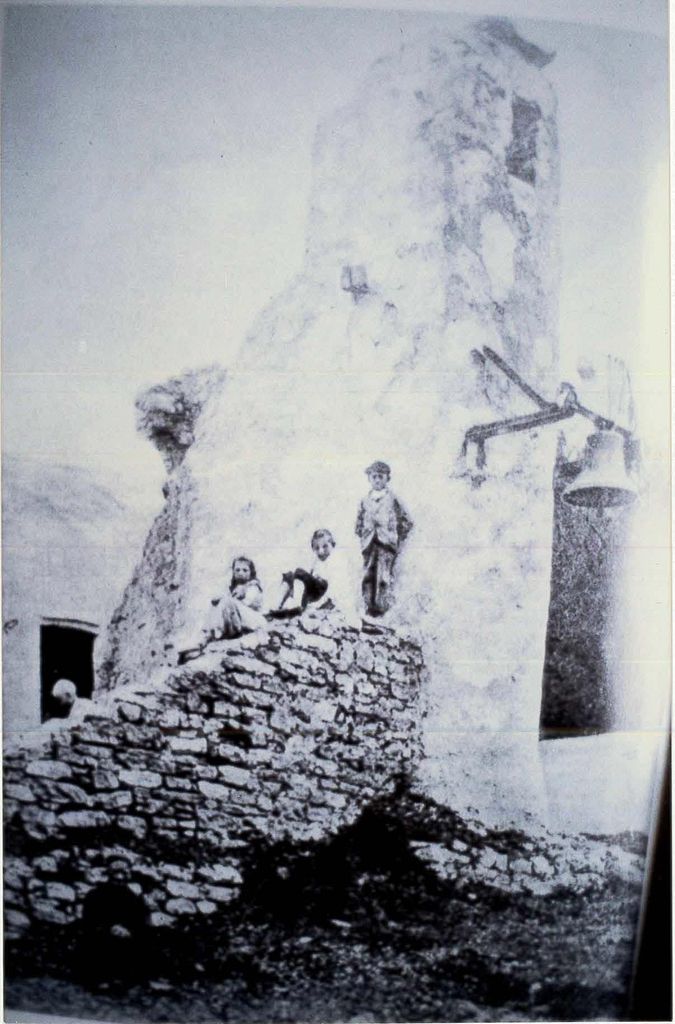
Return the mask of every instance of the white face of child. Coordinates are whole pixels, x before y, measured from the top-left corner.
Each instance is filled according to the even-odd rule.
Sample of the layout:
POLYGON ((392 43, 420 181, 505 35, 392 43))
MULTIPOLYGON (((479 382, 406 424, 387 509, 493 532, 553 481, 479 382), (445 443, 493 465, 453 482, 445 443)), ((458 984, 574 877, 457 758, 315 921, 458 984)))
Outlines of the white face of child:
POLYGON ((388 474, 380 471, 372 471, 368 473, 368 478, 372 489, 379 491, 383 489, 387 486, 389 479, 388 474))
POLYGON ((329 557, 333 550, 333 542, 327 537, 321 537, 314 541, 312 545, 314 551, 320 561, 324 561, 329 557))
POLYGON ((233 577, 236 583, 245 583, 250 581, 251 577, 251 572, 249 563, 243 560, 236 560, 233 565, 233 577))

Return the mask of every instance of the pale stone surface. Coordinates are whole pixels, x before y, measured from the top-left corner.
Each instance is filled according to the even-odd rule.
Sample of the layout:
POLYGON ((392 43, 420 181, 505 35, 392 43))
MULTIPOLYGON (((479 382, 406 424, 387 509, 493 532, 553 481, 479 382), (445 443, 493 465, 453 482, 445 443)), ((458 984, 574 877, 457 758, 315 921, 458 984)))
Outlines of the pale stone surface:
MULTIPOLYGON (((150 392, 150 406, 161 398, 158 423, 170 417, 172 444, 166 506, 150 534, 144 558, 108 634, 107 686, 134 678, 174 650, 197 643, 209 600, 227 587, 228 557, 245 552, 254 558, 271 602, 282 571, 309 559, 309 536, 318 525, 330 526, 351 568, 354 602, 358 595, 360 556, 353 532, 357 502, 368 487, 362 469, 375 458, 386 458, 394 468, 393 488, 408 505, 416 526, 399 560, 398 602, 391 623, 420 632, 431 677, 430 745, 461 762, 450 798, 462 805, 496 803, 543 807, 541 779, 530 780, 531 752, 523 737, 537 733, 550 569, 551 481, 554 435, 502 438, 489 444, 489 480, 476 491, 455 464, 467 426, 533 408, 529 402, 480 366, 471 352, 487 344, 498 350, 550 398, 555 397, 558 167, 555 99, 543 72, 526 57, 526 44, 487 21, 459 40, 442 36, 423 39, 376 63, 353 99, 317 129, 305 268, 288 288, 262 311, 225 378, 187 376, 183 392, 202 404, 200 416, 187 416, 185 437, 177 438, 176 383, 150 392), (479 774, 474 759, 492 749, 479 774), (485 732, 485 742, 465 740, 477 730, 485 732)), ((365 673, 377 670, 367 650, 356 658, 365 673)), ((228 655, 234 668, 244 653, 228 655)))
POLYGON ((42 778, 55 779, 62 779, 71 777, 72 772, 69 766, 57 762, 49 761, 35 761, 27 765, 26 772, 29 775, 42 778))

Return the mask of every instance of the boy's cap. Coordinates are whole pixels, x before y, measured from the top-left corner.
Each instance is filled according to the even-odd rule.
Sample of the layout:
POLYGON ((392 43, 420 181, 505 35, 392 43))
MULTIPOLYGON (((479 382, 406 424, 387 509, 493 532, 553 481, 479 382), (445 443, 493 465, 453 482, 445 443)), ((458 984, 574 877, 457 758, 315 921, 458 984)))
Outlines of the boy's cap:
POLYGON ((391 470, 388 464, 382 461, 376 461, 366 468, 365 473, 368 474, 376 472, 383 473, 391 476, 391 470))

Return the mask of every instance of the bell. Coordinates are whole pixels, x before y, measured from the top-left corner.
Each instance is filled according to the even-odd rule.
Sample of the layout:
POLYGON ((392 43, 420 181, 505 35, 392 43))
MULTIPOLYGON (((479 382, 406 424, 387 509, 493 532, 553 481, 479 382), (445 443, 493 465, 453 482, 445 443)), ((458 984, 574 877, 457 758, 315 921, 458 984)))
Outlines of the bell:
POLYGON ((584 457, 584 467, 575 479, 568 485, 563 493, 563 500, 569 505, 586 508, 596 508, 627 506, 633 503, 637 496, 637 490, 626 469, 624 439, 618 432, 611 430, 602 430, 588 436, 584 457))

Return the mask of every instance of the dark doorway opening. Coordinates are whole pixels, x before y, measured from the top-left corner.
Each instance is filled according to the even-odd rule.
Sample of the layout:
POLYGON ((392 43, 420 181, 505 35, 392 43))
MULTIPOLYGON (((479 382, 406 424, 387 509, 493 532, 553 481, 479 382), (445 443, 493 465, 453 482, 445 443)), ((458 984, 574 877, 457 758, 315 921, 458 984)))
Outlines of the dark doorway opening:
POLYGON ((94 685, 94 674, 93 653, 96 631, 91 624, 64 622, 46 623, 41 626, 40 638, 41 688, 41 721, 62 715, 61 707, 51 699, 51 690, 58 679, 65 678, 71 680, 76 686, 78 697, 91 698, 94 685))

